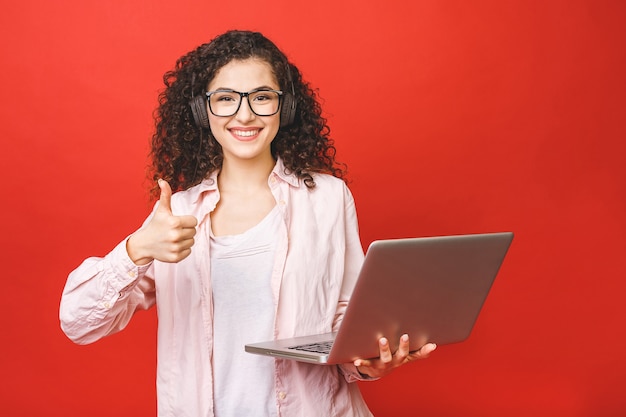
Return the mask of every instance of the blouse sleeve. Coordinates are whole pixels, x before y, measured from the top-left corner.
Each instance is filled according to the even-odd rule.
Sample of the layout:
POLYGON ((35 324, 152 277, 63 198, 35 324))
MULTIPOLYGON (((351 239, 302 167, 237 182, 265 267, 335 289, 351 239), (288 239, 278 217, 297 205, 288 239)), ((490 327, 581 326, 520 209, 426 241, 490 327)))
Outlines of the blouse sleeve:
MULTIPOLYGON (((337 331, 342 320, 364 259, 364 254, 360 239, 356 209, 353 197, 347 186, 344 189, 344 195, 345 207, 344 211, 345 219, 345 254, 344 275, 339 303, 338 304, 333 327, 333 331, 337 331)), ((360 374, 355 366, 351 363, 338 365, 340 371, 348 382, 352 382, 364 380, 373 380, 373 378, 360 374)))
POLYGON ((126 252, 126 238, 103 258, 92 257, 87 259, 76 269, 70 273, 62 294, 59 316, 62 330, 73 341, 78 344, 88 344, 121 330, 126 326, 136 311, 148 309, 155 304, 155 288, 154 281, 150 276, 151 264, 138 266, 133 263, 126 252))
POLYGON ((333 324, 333 331, 337 331, 341 323, 351 295, 356 283, 364 258, 364 254, 360 240, 357 216, 354 200, 349 189, 344 184, 344 233, 345 239, 344 272, 339 299, 333 324))

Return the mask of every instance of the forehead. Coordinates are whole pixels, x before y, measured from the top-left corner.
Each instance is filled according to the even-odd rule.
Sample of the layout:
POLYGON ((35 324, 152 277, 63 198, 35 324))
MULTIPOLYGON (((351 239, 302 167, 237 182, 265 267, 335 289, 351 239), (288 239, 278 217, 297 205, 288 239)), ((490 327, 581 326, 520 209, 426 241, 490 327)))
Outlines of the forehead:
POLYGON ((259 59, 252 58, 244 60, 233 60, 219 69, 213 79, 208 86, 208 90, 214 90, 222 88, 231 89, 244 92, 260 87, 265 86, 278 89, 279 86, 271 66, 266 61, 259 59))

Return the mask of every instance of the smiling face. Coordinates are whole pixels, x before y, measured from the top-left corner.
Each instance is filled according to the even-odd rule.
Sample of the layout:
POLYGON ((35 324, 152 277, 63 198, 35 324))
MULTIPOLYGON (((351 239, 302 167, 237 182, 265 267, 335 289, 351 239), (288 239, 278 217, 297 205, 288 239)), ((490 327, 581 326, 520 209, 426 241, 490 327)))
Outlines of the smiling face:
MULTIPOLYGON (((271 152, 271 143, 279 130, 280 122, 279 113, 269 116, 257 116, 249 107, 248 101, 244 96, 238 111, 234 115, 226 117, 215 116, 208 110, 208 116, 210 128, 213 135, 222 148, 225 162, 229 160, 266 161, 272 159, 271 152)), ((208 85, 208 91, 212 91, 225 89, 241 92, 247 92, 258 89, 266 89, 279 90, 279 85, 269 64, 262 60, 252 58, 244 60, 234 60, 223 66, 208 85)))

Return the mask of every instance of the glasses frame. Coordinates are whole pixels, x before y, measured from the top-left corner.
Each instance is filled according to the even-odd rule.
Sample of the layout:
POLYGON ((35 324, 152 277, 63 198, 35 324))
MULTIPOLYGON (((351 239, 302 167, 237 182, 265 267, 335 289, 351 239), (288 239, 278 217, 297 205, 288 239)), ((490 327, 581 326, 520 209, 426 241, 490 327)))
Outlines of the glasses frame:
POLYGON ((249 109, 256 115, 262 117, 272 116, 278 113, 282 105, 283 94, 283 90, 277 90, 261 88, 260 89, 256 89, 245 92, 240 92, 235 90, 229 89, 222 89, 211 91, 206 91, 207 103, 208 107, 210 111, 214 116, 219 117, 230 117, 236 114, 239 110, 243 101, 244 96, 247 100, 249 109), (266 114, 262 115, 255 112, 250 102, 249 95, 260 92, 270 92, 277 93, 279 97, 279 103, 275 112, 271 114, 266 114), (228 115, 219 115, 214 112, 211 106, 211 96, 217 93, 235 93, 239 95, 240 99, 237 107, 233 113, 228 115))

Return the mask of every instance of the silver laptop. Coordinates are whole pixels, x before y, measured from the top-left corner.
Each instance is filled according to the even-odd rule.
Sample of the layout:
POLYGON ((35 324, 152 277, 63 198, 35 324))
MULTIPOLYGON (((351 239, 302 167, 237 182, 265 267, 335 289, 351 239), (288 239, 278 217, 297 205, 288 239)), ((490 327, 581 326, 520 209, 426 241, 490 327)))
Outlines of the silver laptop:
POLYGON ((411 351, 417 350, 427 342, 442 344, 461 342, 469 336, 513 238, 513 232, 383 240, 374 241, 369 247, 359 277, 338 332, 248 344, 244 347, 246 352, 313 363, 330 364, 348 363, 360 358, 379 357, 378 339, 383 336, 389 340, 392 351, 396 351, 401 334, 409 334, 411 351))

